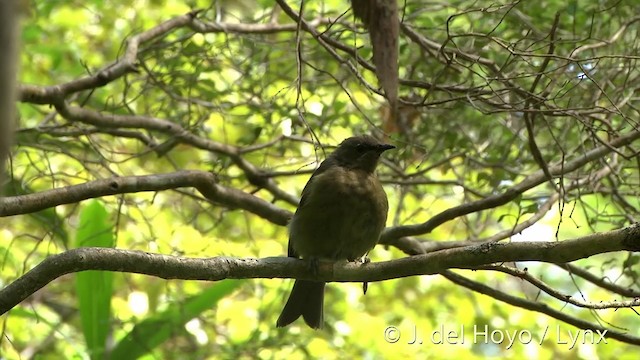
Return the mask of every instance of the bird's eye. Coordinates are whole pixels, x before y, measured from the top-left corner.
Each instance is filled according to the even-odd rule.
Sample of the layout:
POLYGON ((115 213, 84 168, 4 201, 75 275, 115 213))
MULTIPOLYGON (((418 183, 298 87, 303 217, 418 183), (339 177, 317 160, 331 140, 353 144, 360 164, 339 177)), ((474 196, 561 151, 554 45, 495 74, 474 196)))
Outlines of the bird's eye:
POLYGON ((358 143, 355 148, 359 153, 362 153, 366 151, 367 149, 367 148, 366 144, 362 143, 358 143))

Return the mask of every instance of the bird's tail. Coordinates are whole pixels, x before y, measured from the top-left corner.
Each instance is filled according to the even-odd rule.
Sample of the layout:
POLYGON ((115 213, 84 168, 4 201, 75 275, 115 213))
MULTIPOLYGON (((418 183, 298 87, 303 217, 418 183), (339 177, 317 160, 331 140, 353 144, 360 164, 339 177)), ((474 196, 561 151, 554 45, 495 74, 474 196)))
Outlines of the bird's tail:
POLYGON ((322 327, 323 323, 323 303, 325 283, 312 281, 300 280, 296 280, 287 302, 277 321, 277 327, 283 327, 288 325, 297 319, 302 316, 305 322, 312 328, 317 329, 322 327))

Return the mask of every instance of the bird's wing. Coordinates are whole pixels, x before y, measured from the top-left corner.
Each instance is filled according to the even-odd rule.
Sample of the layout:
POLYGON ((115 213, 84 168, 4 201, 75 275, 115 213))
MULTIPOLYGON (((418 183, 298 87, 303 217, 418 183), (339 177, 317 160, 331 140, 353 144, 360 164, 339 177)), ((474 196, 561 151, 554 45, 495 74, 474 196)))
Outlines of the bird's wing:
POLYGON ((292 245, 292 243, 290 239, 289 238, 288 245, 288 253, 287 255, 288 257, 299 258, 298 254, 295 251, 292 245))
POLYGON ((310 191, 310 185, 315 177, 323 173, 331 167, 335 165, 338 166, 333 158, 329 157, 324 161, 321 164, 314 172, 303 189, 300 202, 297 208, 301 208, 305 205, 308 198, 308 194, 310 191))
MULTIPOLYGON (((329 157, 323 161, 319 167, 314 171, 312 175, 303 189, 300 201, 298 207, 298 209, 302 208, 307 203, 309 196, 310 189, 310 185, 315 177, 323 173, 332 166, 337 164, 333 158, 329 157)), ((288 257, 292 257, 297 258, 299 257, 295 252, 293 248, 290 239, 288 245, 288 257)))

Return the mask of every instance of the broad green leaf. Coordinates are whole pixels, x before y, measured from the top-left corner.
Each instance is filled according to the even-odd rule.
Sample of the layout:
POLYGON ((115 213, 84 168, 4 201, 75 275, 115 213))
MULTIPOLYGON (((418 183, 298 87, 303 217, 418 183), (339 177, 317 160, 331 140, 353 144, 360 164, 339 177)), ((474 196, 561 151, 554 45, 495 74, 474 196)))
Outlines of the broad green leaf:
MULTIPOLYGON (((111 315, 110 311, 113 282, 113 273, 104 271, 85 271, 76 274, 76 285, 81 323, 88 351, 92 359, 103 359, 106 341, 109 332, 111 315)), ((79 227, 76 234, 75 247, 114 247, 113 226, 109 220, 107 211, 100 201, 93 200, 81 210, 79 227)))
POLYGON ((177 303, 173 304, 166 310, 158 314, 149 317, 138 324, 118 343, 111 354, 110 358, 120 360, 135 359, 151 351, 168 339, 172 337, 174 333, 180 332, 186 323, 203 312, 212 308, 218 301, 234 291, 244 281, 236 280, 226 280, 215 284, 199 294, 188 299, 183 303, 177 303))

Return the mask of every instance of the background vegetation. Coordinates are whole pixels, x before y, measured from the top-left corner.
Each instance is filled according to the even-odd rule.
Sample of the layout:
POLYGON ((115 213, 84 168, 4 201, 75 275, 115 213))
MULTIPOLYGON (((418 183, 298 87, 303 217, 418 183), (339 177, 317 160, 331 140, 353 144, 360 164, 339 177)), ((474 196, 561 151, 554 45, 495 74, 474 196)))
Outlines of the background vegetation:
MULTIPOLYGON (((638 254, 626 250, 639 249, 640 236, 634 226, 640 215, 638 23, 631 1, 400 1, 399 62, 401 102, 397 119, 390 116, 371 64, 371 45, 365 28, 354 20, 348 1, 60 0, 23 2, 26 13, 22 21, 17 124, 0 206, 0 283, 4 288, 47 258, 73 248, 99 246, 195 258, 223 256, 260 258, 286 255, 286 222, 308 177, 333 146, 352 134, 372 133, 399 147, 386 154, 379 171, 392 205, 382 243, 370 253, 373 263, 420 254, 434 254, 455 262, 458 253, 482 257, 479 245, 499 243, 537 247, 578 238, 556 253, 520 253, 508 246, 501 261, 438 268, 442 275, 411 276, 371 283, 365 297, 360 283, 331 283, 325 298, 325 329, 313 332, 300 322, 284 330, 274 326, 291 283, 280 279, 229 279, 216 282, 188 281, 189 273, 170 280, 127 272, 81 272, 56 279, 1 316, 0 358, 213 358, 370 358, 415 356, 435 358, 632 358, 640 341, 638 254), (473 336, 475 328, 501 331, 503 342, 473 336), (583 329, 607 329, 606 341, 591 340, 583 329), (451 331, 466 337, 438 343, 438 335, 451 331), (512 262, 530 255, 543 262, 512 262), (506 334, 526 334, 511 344, 506 334), (572 256, 580 260, 567 264, 557 260, 572 256), (423 343, 410 343, 415 330, 423 343), (570 335, 581 335, 573 347, 570 335)), ((105 253, 101 270, 117 266, 110 259, 121 258, 140 274, 167 271, 175 257, 154 263, 128 253, 105 253)))

